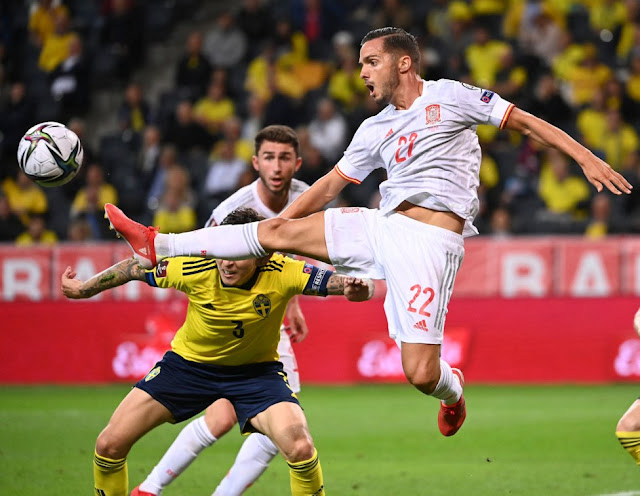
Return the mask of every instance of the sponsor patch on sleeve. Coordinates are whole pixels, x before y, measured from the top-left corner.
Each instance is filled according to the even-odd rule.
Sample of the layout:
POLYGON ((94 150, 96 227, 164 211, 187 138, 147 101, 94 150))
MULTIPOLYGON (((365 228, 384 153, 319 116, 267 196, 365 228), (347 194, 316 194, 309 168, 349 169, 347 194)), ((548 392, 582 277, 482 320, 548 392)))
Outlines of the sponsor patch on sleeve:
POLYGON ((486 90, 482 93, 480 100, 485 103, 489 103, 494 95, 494 92, 486 90))
POLYGON ((169 263, 169 260, 162 260, 156 267, 155 272, 155 276, 158 277, 166 277, 167 273, 167 267, 169 263))

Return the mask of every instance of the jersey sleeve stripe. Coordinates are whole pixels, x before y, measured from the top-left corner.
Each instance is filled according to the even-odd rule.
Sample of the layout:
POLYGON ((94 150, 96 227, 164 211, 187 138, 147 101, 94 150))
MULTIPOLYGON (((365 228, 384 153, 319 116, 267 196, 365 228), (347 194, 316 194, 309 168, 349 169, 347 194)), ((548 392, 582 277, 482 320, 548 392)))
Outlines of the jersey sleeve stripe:
POLYGON ((334 168, 334 169, 338 174, 339 176, 348 181, 355 184, 361 184, 361 181, 357 179, 353 178, 350 177, 343 173, 338 166, 337 164, 334 168))
POLYGON ((514 104, 510 104, 506 111, 500 124, 499 129, 504 129, 511 113, 513 109, 515 106, 514 104))

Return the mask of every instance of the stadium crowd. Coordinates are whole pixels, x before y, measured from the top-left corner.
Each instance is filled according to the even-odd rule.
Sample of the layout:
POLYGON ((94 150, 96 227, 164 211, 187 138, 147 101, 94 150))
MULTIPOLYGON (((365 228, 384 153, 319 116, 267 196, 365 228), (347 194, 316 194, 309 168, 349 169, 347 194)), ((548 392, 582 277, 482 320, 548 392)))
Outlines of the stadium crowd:
MULTIPOLYGON (((640 3, 636 0, 428 0, 244 0, 233 7, 222 1, 207 29, 190 31, 179 60, 166 60, 175 66, 173 87, 151 101, 136 76, 151 45, 166 40, 177 22, 189 26, 201 2, 182 0, 155 2, 148 0, 27 0, 0 3, 0 241, 24 243, 113 239, 102 216, 104 203, 115 203, 142 222, 158 225, 163 232, 181 232, 200 227, 219 202, 255 178, 251 163, 253 137, 268 124, 286 124, 298 130, 304 164, 296 177, 310 184, 331 169, 363 119, 379 111, 359 77, 359 41, 370 29, 390 25, 403 28, 417 36, 422 48, 422 74, 425 79, 449 78, 486 88, 568 132, 638 187, 640 180, 640 3), (45 119, 65 122, 85 143, 85 162, 78 177, 61 188, 44 191, 19 172, 15 157, 18 141, 26 129, 45 119), (117 91, 121 99, 117 114, 118 127, 100 138, 97 150, 90 150, 86 120, 94 92, 106 88, 117 91)), ((476 223, 481 233, 502 236, 517 234, 566 233, 596 238, 610 234, 640 232, 640 195, 597 194, 567 157, 520 136, 489 126, 477 127, 483 153, 480 175, 480 211, 476 223)), ((339 203, 377 206, 380 175, 372 174, 361 186, 346 188, 339 203)))

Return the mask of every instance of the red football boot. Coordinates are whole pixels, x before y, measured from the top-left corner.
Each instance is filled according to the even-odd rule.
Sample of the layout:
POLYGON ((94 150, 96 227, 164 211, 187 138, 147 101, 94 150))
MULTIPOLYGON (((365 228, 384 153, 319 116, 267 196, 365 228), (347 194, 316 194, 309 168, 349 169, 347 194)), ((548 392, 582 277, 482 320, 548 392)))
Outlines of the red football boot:
MULTIPOLYGON (((451 405, 446 405, 441 402, 440 410, 438 414, 438 425, 441 433, 445 436, 452 436, 460 429, 466 417, 466 408, 464 396, 462 395, 456 403, 451 405)), ((458 378, 462 387, 464 386, 464 377, 461 371, 456 368, 452 368, 453 372, 458 378)))
POLYGON ((146 227, 128 218, 119 208, 112 204, 108 203, 105 206, 105 216, 109 221, 110 225, 110 229, 115 230, 118 237, 123 237, 134 253, 134 258, 139 262, 141 266, 148 269, 157 265, 154 242, 158 229, 154 227, 146 227))
POLYGON ((156 496, 155 494, 148 492, 142 491, 138 488, 141 486, 138 486, 132 490, 130 494, 130 496, 156 496))

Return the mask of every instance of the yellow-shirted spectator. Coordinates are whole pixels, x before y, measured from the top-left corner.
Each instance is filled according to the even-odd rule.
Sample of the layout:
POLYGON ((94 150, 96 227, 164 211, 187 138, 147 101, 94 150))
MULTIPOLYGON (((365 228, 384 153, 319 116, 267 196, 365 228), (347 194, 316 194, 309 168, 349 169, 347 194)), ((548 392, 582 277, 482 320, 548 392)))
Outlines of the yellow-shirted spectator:
POLYGON ((591 104, 579 112, 576 119, 576 125, 578 130, 583 136, 585 144, 591 148, 597 148, 599 141, 607 127, 607 108, 604 93, 602 89, 598 89, 594 94, 591 104))
POLYGON ((632 126, 623 121, 619 110, 610 108, 607 112, 607 125, 597 144, 597 148, 603 151, 605 155, 605 161, 614 169, 618 171, 622 170, 627 156, 638 150, 639 142, 638 135, 632 126))
MULTIPOLYGON (((527 11, 528 3, 526 0, 513 0, 510 4, 504 16, 502 25, 503 33, 506 38, 513 39, 517 38, 523 23, 528 21, 526 15, 531 15, 532 11, 527 11)), ((556 24, 564 29, 566 26, 565 12, 556 5, 558 1, 546 0, 539 3, 538 7, 540 11, 544 11, 547 15, 551 17, 556 24)))
POLYGON ((484 186, 488 189, 492 189, 499 183, 500 177, 498 165, 494 159, 487 153, 483 153, 480 166, 479 176, 480 184, 484 186))
POLYGON ((507 0, 471 0, 470 4, 474 14, 477 16, 496 15, 501 15, 506 11, 509 1, 507 0))
POLYGON ((328 93, 331 98, 340 103, 343 108, 348 111, 352 109, 361 102, 363 96, 367 96, 368 92, 363 80, 360 77, 360 71, 355 53, 351 51, 344 55, 339 66, 329 78, 328 93))
POLYGON ((629 66, 630 70, 629 78, 626 82, 625 87, 626 93, 630 98, 636 102, 640 102, 640 49, 637 49, 631 58, 629 66))
POLYGON ((78 191, 73 201, 71 208, 71 215, 75 216, 80 213, 87 212, 89 208, 92 212, 95 207, 102 209, 106 203, 117 204, 118 200, 117 190, 112 185, 105 182, 103 171, 99 164, 92 164, 88 166, 86 176, 86 185, 78 191), (88 201, 88 196, 92 197, 97 196, 95 203, 88 201), (90 189, 95 190, 95 194, 87 195, 90 189))
POLYGON ((235 115, 225 121, 222 126, 223 139, 217 142, 213 147, 210 154, 210 159, 214 160, 219 158, 226 143, 231 142, 234 150, 235 156, 241 159, 247 163, 251 163, 254 152, 254 147, 253 142, 242 137, 242 120, 235 115))
POLYGON ((41 188, 33 182, 21 171, 19 171, 15 180, 10 177, 5 179, 2 184, 2 188, 9 202, 10 208, 18 215, 25 226, 27 227, 30 215, 43 214, 47 212, 48 208, 47 198, 41 188))
POLYGON ((582 202, 588 200, 590 194, 589 185, 584 178, 576 176, 570 174, 568 157, 555 149, 547 149, 547 159, 542 166, 539 179, 538 192, 546 207, 551 212, 557 214, 566 214, 578 219, 581 215, 579 207, 582 202))
POLYGON ((153 219, 153 225, 158 226, 161 233, 178 233, 190 231, 196 228, 197 224, 197 218, 195 210, 190 205, 183 201, 182 194, 176 189, 168 189, 165 193, 158 209, 155 213, 153 219))
POLYGON ((589 20, 591 28, 596 32, 603 30, 607 30, 613 32, 625 23, 627 16, 627 11, 623 2, 619 0, 594 0, 589 8, 589 20))
POLYGON ((516 65, 513 50, 508 44, 503 50, 500 56, 499 63, 499 68, 496 74, 496 80, 491 89, 498 93, 502 97, 509 101, 517 101, 521 91, 525 87, 528 77, 527 71, 524 67, 516 65))
POLYGON ((46 224, 43 214, 32 215, 28 222, 27 230, 19 235, 16 239, 15 244, 21 246, 31 246, 36 244, 47 245, 52 245, 58 242, 57 236, 53 231, 46 229, 46 224))
POLYGON ((585 49, 583 45, 576 42, 575 44, 569 31, 565 31, 562 36, 560 42, 563 50, 557 56, 553 58, 552 64, 552 70, 555 78, 565 81, 567 80, 567 76, 575 67, 579 66, 585 55, 585 49))
POLYGON ((55 26, 55 16, 58 14, 64 14, 68 16, 69 12, 66 6, 62 5, 59 0, 55 1, 51 0, 38 0, 37 4, 33 5, 29 14, 28 29, 35 44, 42 46, 47 38, 54 32, 55 26))
POLYGON ((466 61, 470 70, 470 74, 473 84, 482 87, 490 87, 494 84, 496 74, 500 68, 500 57, 508 47, 507 43, 497 40, 491 39, 489 31, 484 26, 479 26, 475 28, 474 37, 474 43, 467 47, 465 54, 466 61))
POLYGON ((38 63, 39 68, 46 72, 51 72, 69 56, 69 45, 78 35, 70 30, 69 25, 69 18, 67 13, 61 12, 55 14, 55 27, 54 32, 47 37, 43 44, 38 63))
POLYGON ((612 77, 612 72, 610 68, 598 60, 596 50, 593 45, 589 44, 585 46, 584 57, 579 65, 574 67, 568 71, 565 78, 571 88, 571 98, 574 105, 581 106, 592 101, 595 93, 598 89, 603 87, 608 80, 612 77))
POLYGON ((227 96, 225 87, 223 83, 219 81, 214 81, 208 86, 207 95, 196 102, 193 108, 193 113, 195 120, 213 134, 218 134, 224 121, 235 115, 235 105, 232 99, 227 96))

